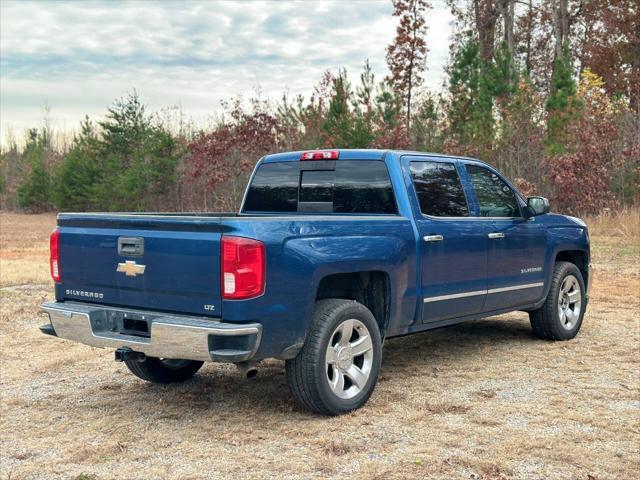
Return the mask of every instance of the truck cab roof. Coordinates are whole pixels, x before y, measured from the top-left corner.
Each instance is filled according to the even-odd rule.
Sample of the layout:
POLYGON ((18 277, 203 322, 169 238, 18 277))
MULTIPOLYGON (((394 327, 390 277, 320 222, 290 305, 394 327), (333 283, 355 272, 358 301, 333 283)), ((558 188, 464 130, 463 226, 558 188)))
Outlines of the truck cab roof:
POLYGON ((268 163, 290 161, 299 161, 302 154, 311 151, 338 151, 339 159, 346 160, 383 160, 387 154, 392 154, 398 158, 405 156, 426 156, 440 158, 462 160, 462 161, 475 162, 487 165, 487 163, 481 160, 469 157, 448 155, 434 152, 422 152, 406 150, 380 149, 318 149, 316 150, 304 150, 285 152, 267 155, 262 159, 262 163, 268 163))

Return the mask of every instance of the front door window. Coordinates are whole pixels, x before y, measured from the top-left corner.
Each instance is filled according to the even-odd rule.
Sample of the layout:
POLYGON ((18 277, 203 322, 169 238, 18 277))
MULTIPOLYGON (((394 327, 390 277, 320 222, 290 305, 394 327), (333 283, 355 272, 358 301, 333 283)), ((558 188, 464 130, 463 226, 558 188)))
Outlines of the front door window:
POLYGON ((521 217, 520 209, 517 198, 513 190, 495 173, 483 167, 475 165, 467 165, 466 168, 469 175, 480 206, 480 215, 483 217, 521 217))

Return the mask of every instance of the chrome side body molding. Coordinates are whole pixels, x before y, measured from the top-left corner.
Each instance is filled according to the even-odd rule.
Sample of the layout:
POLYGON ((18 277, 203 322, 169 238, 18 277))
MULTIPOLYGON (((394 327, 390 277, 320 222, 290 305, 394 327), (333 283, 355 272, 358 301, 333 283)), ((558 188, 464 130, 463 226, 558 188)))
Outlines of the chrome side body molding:
POLYGON ((457 293, 456 294, 428 297, 424 298, 422 302, 426 303, 436 302, 438 301, 455 299, 489 294, 493 294, 523 289, 536 288, 541 287, 545 284, 543 282, 533 283, 491 289, 457 293))

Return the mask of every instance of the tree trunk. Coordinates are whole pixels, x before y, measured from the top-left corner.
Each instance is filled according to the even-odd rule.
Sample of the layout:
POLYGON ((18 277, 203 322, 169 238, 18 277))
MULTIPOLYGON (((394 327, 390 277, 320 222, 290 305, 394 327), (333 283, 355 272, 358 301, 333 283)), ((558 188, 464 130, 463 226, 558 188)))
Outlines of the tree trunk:
POLYGON ((417 3, 414 1, 412 7, 413 21, 412 42, 411 47, 412 49, 410 62, 408 72, 409 82, 408 80, 407 99, 407 108, 406 127, 409 131, 411 119, 411 104, 412 90, 414 78, 414 62, 417 53, 416 48, 416 44, 417 34, 416 25, 418 13, 417 10, 417 3))
POLYGON ((407 129, 408 131, 410 127, 411 115, 411 98, 412 96, 411 85, 408 90, 407 101, 407 129))
POLYGON ((503 17, 504 27, 503 40, 510 54, 513 55, 514 47, 514 14, 515 0, 501 0, 500 10, 503 17))
POLYGON ((555 41, 554 60, 561 56, 563 47, 568 38, 569 23, 568 6, 568 0, 551 0, 551 10, 553 21, 553 26, 555 41))
POLYGON ((495 7, 494 0, 474 0, 474 6, 476 29, 478 33, 480 55, 483 60, 487 62, 492 60, 494 56, 495 30, 496 24, 499 17, 499 9, 495 7))
POLYGON ((525 66, 527 74, 531 73, 532 66, 531 61, 531 54, 533 31, 533 7, 532 0, 529 0, 528 5, 527 22, 526 45, 525 66))
POLYGON ((640 40, 640 22, 637 22, 635 26, 635 33, 633 41, 631 43, 631 64, 632 70, 630 96, 630 107, 635 112, 638 119, 640 120, 640 40))

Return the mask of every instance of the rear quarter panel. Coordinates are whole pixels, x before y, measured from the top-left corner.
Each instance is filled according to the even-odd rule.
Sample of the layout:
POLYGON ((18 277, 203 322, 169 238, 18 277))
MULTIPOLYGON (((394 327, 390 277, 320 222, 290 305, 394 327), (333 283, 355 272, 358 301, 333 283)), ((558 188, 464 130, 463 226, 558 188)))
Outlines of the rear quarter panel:
POLYGON ((256 357, 279 356, 286 347, 303 342, 311 319, 318 287, 322 278, 330 274, 363 271, 383 271, 389 276, 391 290, 389 332, 404 328, 414 321, 416 304, 415 276, 416 262, 415 240, 411 221, 401 216, 310 216, 237 218, 224 224, 224 234, 256 238, 265 242, 267 257, 265 293, 261 297, 241 301, 223 300, 222 314, 225 321, 235 322, 258 321, 263 324, 263 343, 256 357))

